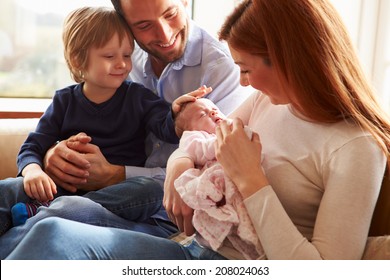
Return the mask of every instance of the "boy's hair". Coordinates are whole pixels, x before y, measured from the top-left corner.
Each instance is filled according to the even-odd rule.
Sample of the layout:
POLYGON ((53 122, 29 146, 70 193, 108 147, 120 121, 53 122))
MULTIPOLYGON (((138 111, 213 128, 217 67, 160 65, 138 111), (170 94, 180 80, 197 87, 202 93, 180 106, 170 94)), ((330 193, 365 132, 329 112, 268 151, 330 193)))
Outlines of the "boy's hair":
POLYGON ((99 48, 104 46, 115 34, 118 34, 119 40, 122 41, 126 35, 129 39, 132 49, 134 49, 134 41, 130 30, 127 24, 118 14, 114 9, 105 7, 85 7, 72 11, 65 20, 63 32, 64 54, 67 65, 70 70, 72 79, 79 83, 83 81, 82 72, 88 65, 88 53, 91 47, 95 47, 99 48))

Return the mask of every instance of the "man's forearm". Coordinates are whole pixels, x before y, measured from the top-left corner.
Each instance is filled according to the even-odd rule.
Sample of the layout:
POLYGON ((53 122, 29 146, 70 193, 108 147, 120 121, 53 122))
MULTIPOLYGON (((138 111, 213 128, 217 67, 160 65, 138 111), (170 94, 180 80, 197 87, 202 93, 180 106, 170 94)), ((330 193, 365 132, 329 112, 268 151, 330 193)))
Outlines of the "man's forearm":
POLYGON ((125 180, 126 179, 126 175, 125 166, 113 165, 110 167, 110 171, 108 177, 107 177, 108 179, 105 187, 119 183, 125 180))
POLYGON ((120 183, 126 179, 125 174, 125 167, 117 165, 110 165, 108 168, 100 169, 101 172, 98 174, 90 174, 90 176, 87 180, 87 183, 78 185, 77 189, 84 191, 93 191, 97 190, 113 185, 120 183))

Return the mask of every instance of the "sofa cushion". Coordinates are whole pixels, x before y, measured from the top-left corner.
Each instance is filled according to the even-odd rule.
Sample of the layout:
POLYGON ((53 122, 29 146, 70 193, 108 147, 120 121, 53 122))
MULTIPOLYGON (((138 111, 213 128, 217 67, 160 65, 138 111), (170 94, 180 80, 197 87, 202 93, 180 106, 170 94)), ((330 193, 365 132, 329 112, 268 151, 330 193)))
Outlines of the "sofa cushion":
POLYGON ((369 235, 372 236, 381 236, 390 234, 390 178, 388 174, 386 174, 383 180, 380 192, 373 215, 372 221, 371 223, 369 235))
POLYGON ((38 122, 38 119, 0 119, 0 153, 1 157, 0 164, 0 179, 11 177, 15 177, 17 174, 16 158, 21 146, 25 140, 29 132, 34 131, 38 122))

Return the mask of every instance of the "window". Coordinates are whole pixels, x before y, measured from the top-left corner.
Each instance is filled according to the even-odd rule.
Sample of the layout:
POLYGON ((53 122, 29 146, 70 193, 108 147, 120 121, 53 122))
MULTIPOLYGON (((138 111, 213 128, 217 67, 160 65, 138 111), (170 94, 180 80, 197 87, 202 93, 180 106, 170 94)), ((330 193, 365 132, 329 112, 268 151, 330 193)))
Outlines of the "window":
POLYGON ((390 1, 386 0, 346 0, 342 1, 336 0, 331 0, 342 16, 356 46, 364 69, 366 73, 373 83, 379 98, 382 104, 386 110, 390 111, 390 1))
POLYGON ((378 12, 378 16, 377 20, 378 26, 376 34, 376 41, 374 53, 373 58, 372 77, 382 100, 386 107, 386 109, 390 109, 390 1, 386 0, 381 0, 378 4, 377 10, 378 12))
POLYGON ((110 0, 90 0, 86 1, 66 0, 57 1, 45 0, 2 0, 0 15, 0 97, 30 97, 49 98, 53 95, 55 90, 75 82, 71 80, 62 52, 62 27, 64 19, 69 12, 82 5, 101 6, 112 6, 110 0))
MULTIPOLYGON (((61 36, 63 20, 70 11, 81 6, 112 6, 111 0, 86 0, 82 1, 70 0, 2 0, 0 15, 0 97, 27 98, 51 98, 55 90, 74 83, 71 79, 63 57, 61 36)), ((365 70, 374 83, 380 97, 386 107, 390 107, 390 0, 331 0, 342 15, 360 55, 365 70)), ((194 0, 190 2, 189 12, 193 12, 194 20, 201 26, 215 36, 226 16, 240 0, 194 0)), ((4 110, 0 103, 0 111, 4 110)))
MULTIPOLYGON (((343 19, 345 24, 356 47, 364 69, 369 77, 372 81, 380 99, 385 109, 390 111, 390 0, 330 0, 338 11, 343 19)), ((219 28, 225 18, 240 0, 194 0, 194 18, 196 22, 207 30, 212 34, 216 35, 219 28)))

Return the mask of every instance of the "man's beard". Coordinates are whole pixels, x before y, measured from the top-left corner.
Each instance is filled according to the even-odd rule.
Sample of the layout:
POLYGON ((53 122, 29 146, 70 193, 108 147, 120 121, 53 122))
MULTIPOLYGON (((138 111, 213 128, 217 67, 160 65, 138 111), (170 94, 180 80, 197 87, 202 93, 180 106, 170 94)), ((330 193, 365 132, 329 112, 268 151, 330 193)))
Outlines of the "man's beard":
MULTIPOLYGON (((188 37, 187 26, 184 26, 181 30, 176 36, 175 40, 178 40, 178 38, 181 38, 180 44, 179 48, 175 47, 175 49, 168 53, 161 52, 157 50, 155 49, 157 48, 151 48, 137 41, 137 43, 141 49, 142 49, 161 63, 166 65, 178 59, 183 56, 184 52, 187 42, 188 37)), ((173 43, 176 44, 177 42, 173 43)))

